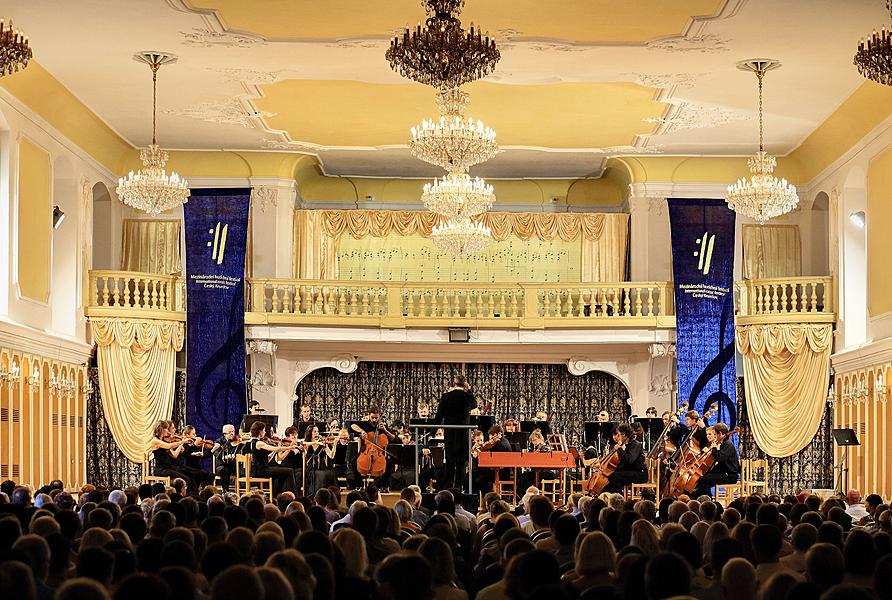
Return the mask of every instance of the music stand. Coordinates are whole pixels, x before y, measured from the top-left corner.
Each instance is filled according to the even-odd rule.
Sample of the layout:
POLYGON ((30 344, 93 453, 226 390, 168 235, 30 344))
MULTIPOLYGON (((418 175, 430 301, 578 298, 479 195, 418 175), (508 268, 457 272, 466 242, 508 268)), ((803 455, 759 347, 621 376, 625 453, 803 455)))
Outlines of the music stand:
POLYGON ((617 426, 617 422, 611 421, 605 422, 585 422, 584 427, 585 441, 586 445, 592 445, 596 447, 599 455, 600 455, 611 439, 611 435, 613 431, 617 426))
POLYGON ((318 427, 320 430, 320 432, 324 431, 327 426, 327 424, 321 421, 315 420, 305 421, 299 420, 294 423, 294 425, 297 429, 298 439, 305 439, 306 431, 314 426, 318 427))
POLYGON ((640 423, 644 432, 644 438, 642 441, 646 451, 650 450, 653 445, 653 442, 658 438, 665 426, 664 425, 662 418, 644 417, 636 417, 632 422, 640 423))
POLYGON ((504 433, 504 437, 511 443, 513 451, 520 451, 527 448, 530 432, 527 431, 521 431, 517 432, 508 432, 504 433))
POLYGON ((266 427, 266 435, 273 435, 277 429, 278 423, 278 415, 244 414, 240 427, 241 431, 249 432, 254 422, 260 421, 264 423, 266 427))
POLYGON ((471 415, 469 418, 469 423, 476 426, 477 429, 483 432, 486 437, 490 429, 495 424, 495 417, 492 415, 471 415))
POLYGON ((840 495, 845 493, 843 480, 844 474, 848 471, 847 464, 847 455, 848 447, 860 445, 855 432, 852 428, 836 428, 831 431, 836 445, 844 448, 843 456, 840 462, 833 469, 838 469, 839 473, 837 479, 836 490, 840 495))
POLYGON ((531 432, 536 429, 539 429, 543 436, 547 436, 551 432, 550 428, 550 424, 548 421, 528 420, 520 421, 520 430, 523 432, 531 432))

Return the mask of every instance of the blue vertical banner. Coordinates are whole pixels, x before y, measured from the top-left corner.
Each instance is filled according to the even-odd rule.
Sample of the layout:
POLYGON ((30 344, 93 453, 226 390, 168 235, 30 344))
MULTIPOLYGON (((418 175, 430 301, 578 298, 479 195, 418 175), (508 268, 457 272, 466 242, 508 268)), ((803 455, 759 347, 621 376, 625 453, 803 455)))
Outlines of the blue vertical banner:
POLYGON ((737 422, 733 290, 733 271, 735 232, 735 213, 728 208, 724 200, 702 199, 670 199, 669 204, 676 313, 676 324, 679 402, 687 401, 690 408, 702 413, 714 408, 715 414, 707 423, 723 422, 733 429, 737 422))
POLYGON ((187 387, 186 414, 187 422, 195 426, 200 436, 218 436, 224 424, 231 423, 237 426, 246 410, 245 353, 244 349, 245 263, 250 189, 195 189, 184 207, 186 253, 187 328, 187 387))

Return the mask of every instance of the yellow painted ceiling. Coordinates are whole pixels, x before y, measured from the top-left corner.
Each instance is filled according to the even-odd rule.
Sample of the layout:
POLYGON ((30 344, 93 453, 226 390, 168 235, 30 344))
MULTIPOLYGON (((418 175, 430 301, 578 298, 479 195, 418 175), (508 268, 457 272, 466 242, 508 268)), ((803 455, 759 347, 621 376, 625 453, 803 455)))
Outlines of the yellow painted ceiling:
MULTIPOLYGON (((647 117, 659 117, 666 106, 654 100, 655 90, 630 83, 566 83, 543 85, 508 85, 476 82, 463 88, 471 94, 471 106, 468 114, 495 129, 500 145, 563 148, 598 148, 631 144, 635 134, 651 133, 655 126, 641 121, 647 117)), ((434 92, 428 87, 415 84, 374 84, 351 81, 288 80, 263 87, 264 97, 257 101, 258 109, 275 114, 266 120, 270 127, 286 131, 292 139, 331 146, 375 146, 405 144, 410 136, 410 128, 425 118, 435 118, 434 92)))
MULTIPOLYGON (((692 16, 708 16, 716 14, 723 0, 578 0, 572 3, 565 0, 469 0, 461 16, 463 24, 479 23, 488 31, 512 30, 525 37, 554 38, 585 42, 642 42, 664 36, 680 34, 692 16)), ((424 13, 420 0, 266 0, 262 2, 241 0, 189 0, 188 4, 194 8, 216 11, 227 28, 257 34, 267 38, 344 38, 385 34, 397 28, 423 20, 424 13)))

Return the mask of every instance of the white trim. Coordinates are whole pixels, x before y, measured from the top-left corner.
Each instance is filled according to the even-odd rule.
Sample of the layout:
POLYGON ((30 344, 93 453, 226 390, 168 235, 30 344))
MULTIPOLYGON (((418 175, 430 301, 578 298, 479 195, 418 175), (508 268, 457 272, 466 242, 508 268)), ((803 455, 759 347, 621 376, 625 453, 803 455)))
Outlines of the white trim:
MULTIPOLYGON (((496 201, 491 211, 502 212, 508 212, 561 213, 565 212, 578 213, 615 213, 626 212, 622 204, 614 205, 589 205, 585 206, 547 203, 543 204, 509 204, 496 201)), ((296 208, 324 210, 347 210, 351 209, 374 210, 403 210, 422 211, 426 210, 422 202, 393 202, 344 200, 340 201, 311 201, 301 200, 296 208)))
POLYGON ((629 197, 665 198, 691 198, 695 199, 708 198, 722 199, 726 198, 728 184, 706 183, 683 183, 642 182, 629 184, 629 197))
POLYGON ((892 361, 892 337, 872 342, 870 342, 852 349, 844 350, 831 356, 831 364, 838 375, 867 368, 875 365, 892 361))
POLYGON ((869 316, 868 321, 868 331, 872 340, 880 340, 888 338, 892 338, 892 311, 874 316, 869 316))
POLYGON ((49 332, 21 325, 0 317, 0 345, 9 347, 24 353, 29 353, 51 361, 56 360, 63 362, 75 364, 83 364, 89 361, 92 351, 92 346, 74 338, 66 336, 55 335, 49 332))

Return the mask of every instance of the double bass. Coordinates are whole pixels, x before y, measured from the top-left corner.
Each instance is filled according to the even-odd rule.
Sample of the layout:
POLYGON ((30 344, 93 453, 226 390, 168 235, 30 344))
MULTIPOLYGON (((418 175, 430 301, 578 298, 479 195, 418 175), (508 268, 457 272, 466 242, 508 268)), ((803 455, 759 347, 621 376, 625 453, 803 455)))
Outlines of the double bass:
MULTIPOLYGON (((715 463, 715 458, 710 447, 703 451, 689 463, 684 466, 679 467, 679 472, 675 480, 675 485, 673 490, 678 489, 679 493, 691 493, 696 489, 700 478, 711 470, 715 463)), ((739 428, 737 427, 727 434, 726 438, 739 433, 739 428)))
POLYGON ((602 492, 609 482, 609 476, 615 472, 619 465, 619 455, 618 453, 619 445, 617 444, 599 460, 599 465, 595 468, 583 487, 585 493, 596 496, 602 492))
POLYGON ((386 469, 387 454, 386 450, 389 440, 388 436, 380 429, 384 424, 380 422, 377 429, 364 433, 362 437, 363 443, 363 448, 356 460, 356 467, 359 474, 363 477, 380 477, 385 473, 386 469))

